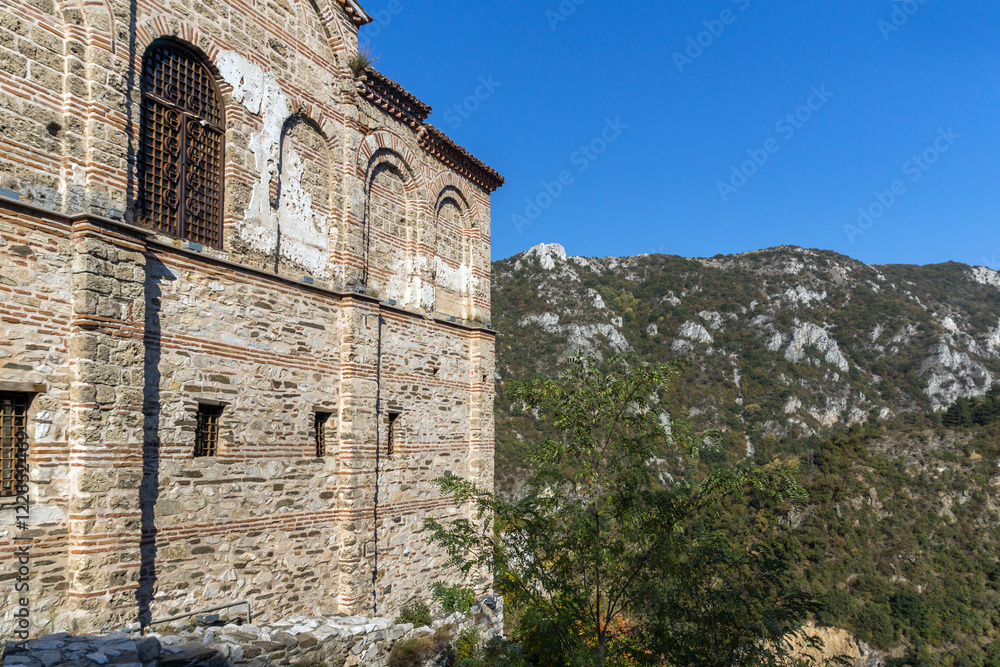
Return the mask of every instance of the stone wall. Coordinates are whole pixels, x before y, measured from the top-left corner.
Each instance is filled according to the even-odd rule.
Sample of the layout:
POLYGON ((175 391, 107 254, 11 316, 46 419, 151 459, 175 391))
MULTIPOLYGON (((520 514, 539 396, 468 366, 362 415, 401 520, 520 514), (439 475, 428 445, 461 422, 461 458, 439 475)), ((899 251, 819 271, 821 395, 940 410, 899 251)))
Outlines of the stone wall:
MULTIPOLYGON (((73 378, 70 329, 72 319, 70 225, 56 216, 39 216, 37 211, 20 206, 0 207, 0 392, 38 385, 28 414, 31 449, 30 520, 23 537, 29 538, 34 563, 33 580, 37 593, 35 614, 43 619, 61 614, 67 603, 68 578, 69 482, 69 427, 71 415, 70 390, 73 378)), ((0 636, 9 636, 12 631, 10 612, 16 606, 15 575, 15 516, 14 499, 0 498, 0 607, 6 612, 0 620, 0 636)))
POLYGON ((195 50, 214 73, 225 108, 225 186, 222 257, 297 278, 306 276, 331 289, 351 291, 360 285, 411 310, 482 323, 489 318, 490 192, 504 180, 423 122, 431 109, 372 69, 358 79, 348 66, 357 49, 358 30, 366 21, 351 0, 260 4, 200 3, 194 15, 186 0, 93 2, 34 0, 4 5, 0 11, 0 132, 0 187, 18 193, 24 201, 69 214, 86 212, 143 225, 142 211, 136 207, 143 54, 150 45, 165 39, 182 43, 195 50))
MULTIPOLYGON (((428 544, 420 530, 424 518, 465 515, 439 496, 432 479, 448 471, 492 485, 494 340, 489 324, 490 193, 504 180, 425 122, 431 108, 371 68, 352 72, 359 28, 369 20, 354 0, 255 4, 201 2, 193 14, 186 0, 29 1, 0 5, 0 391, 30 390, 31 525, 19 531, 11 505, 0 500, 0 595, 11 595, 6 565, 14 559, 14 539, 30 540, 32 632, 113 628, 248 597, 271 614, 388 612, 448 575, 442 551, 428 544), (137 206, 143 53, 162 39, 183 43, 202 59, 217 82, 226 115, 221 247, 204 247, 145 229, 144 206, 137 206), (192 457, 198 405, 222 406, 219 450, 211 459, 192 457), (327 456, 315 456, 315 412, 326 413, 327 456), (386 451, 392 417, 395 451, 386 451)), ((13 622, 5 604, 0 633, 13 622)), ((481 593, 490 587, 485 574, 476 583, 481 593)))

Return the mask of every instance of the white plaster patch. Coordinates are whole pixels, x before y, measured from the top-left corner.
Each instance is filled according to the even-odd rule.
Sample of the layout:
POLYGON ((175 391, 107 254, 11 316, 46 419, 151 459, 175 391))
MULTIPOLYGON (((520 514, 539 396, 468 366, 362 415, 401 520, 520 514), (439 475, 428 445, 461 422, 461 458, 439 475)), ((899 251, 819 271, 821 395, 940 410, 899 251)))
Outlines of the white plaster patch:
POLYGON ((42 505, 32 504, 29 510, 29 522, 33 525, 43 523, 52 523, 65 520, 65 510, 61 508, 57 507, 42 505))
POLYGON ((232 86, 234 98, 252 115, 260 116, 260 130, 251 133, 249 147, 254 156, 258 178, 253 187, 250 203, 245 212, 243 221, 236 225, 235 230, 239 237, 253 249, 268 254, 279 252, 282 257, 302 266, 323 278, 327 277, 329 258, 328 243, 329 223, 313 212, 311 196, 304 189, 301 182, 304 168, 301 158, 292 150, 287 151, 278 212, 272 210, 270 204, 270 182, 279 176, 278 167, 281 160, 281 142, 283 125, 291 115, 289 100, 280 87, 274 75, 235 52, 225 50, 217 57, 217 65, 223 79, 232 86))
POLYGON ((329 228, 328 217, 314 212, 312 196, 302 185, 305 168, 304 162, 292 145, 288 144, 283 157, 279 206, 277 213, 282 255, 291 260, 317 273, 323 273, 328 264, 329 256, 328 246, 329 228))
POLYGON ((474 276, 470 267, 466 265, 462 265, 457 268, 452 268, 439 258, 435 258, 435 268, 437 283, 439 287, 449 290, 461 295, 474 294, 478 287, 479 279, 474 276))

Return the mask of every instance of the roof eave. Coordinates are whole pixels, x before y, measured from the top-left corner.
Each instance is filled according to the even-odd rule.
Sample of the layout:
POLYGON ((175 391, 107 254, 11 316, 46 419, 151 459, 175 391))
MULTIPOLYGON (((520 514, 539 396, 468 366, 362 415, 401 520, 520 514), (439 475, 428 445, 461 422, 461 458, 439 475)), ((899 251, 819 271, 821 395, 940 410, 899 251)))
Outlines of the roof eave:
POLYGON ((345 8, 349 16, 358 28, 374 21, 373 17, 367 13, 361 5, 355 0, 339 0, 341 5, 345 8))

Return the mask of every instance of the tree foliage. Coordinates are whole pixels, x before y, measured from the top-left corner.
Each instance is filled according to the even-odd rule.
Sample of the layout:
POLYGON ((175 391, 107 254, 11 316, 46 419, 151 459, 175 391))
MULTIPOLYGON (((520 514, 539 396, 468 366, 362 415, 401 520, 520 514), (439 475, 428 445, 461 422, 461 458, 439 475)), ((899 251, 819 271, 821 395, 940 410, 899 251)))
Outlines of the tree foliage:
POLYGON ((632 353, 603 362, 583 357, 574 358, 559 378, 507 384, 509 400, 546 423, 548 435, 526 444, 523 454, 530 467, 522 499, 510 501, 455 475, 440 479, 440 487, 460 505, 472 504, 472 515, 445 525, 427 519, 432 539, 446 547, 454 562, 469 573, 487 567, 494 572, 497 588, 518 620, 517 631, 526 651, 538 665, 670 664, 679 665, 791 664, 789 643, 813 607, 804 594, 787 592, 780 583, 785 562, 748 531, 729 530, 719 519, 726 502, 765 510, 789 500, 803 501, 803 492, 789 466, 760 467, 747 462, 695 475, 699 453, 714 446, 705 434, 695 435, 670 412, 664 400, 682 373, 678 363, 648 364, 632 353))

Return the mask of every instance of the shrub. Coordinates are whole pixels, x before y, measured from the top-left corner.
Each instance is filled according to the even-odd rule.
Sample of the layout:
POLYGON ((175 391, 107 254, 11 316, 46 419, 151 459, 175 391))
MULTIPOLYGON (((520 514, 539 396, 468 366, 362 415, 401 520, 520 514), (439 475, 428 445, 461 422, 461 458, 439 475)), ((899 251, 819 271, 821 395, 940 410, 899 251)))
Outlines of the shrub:
POLYGON ((415 627, 430 626, 432 622, 431 612, 427 604, 420 602, 414 602, 404 606, 401 611, 396 620, 396 624, 412 623, 415 627))
POLYGON ((855 615, 853 621, 854 628, 859 636, 868 641, 878 648, 885 650, 890 648, 895 639, 895 629, 889 611, 884 605, 869 603, 859 610, 855 615))
POLYGON ((468 660, 475 661, 477 648, 480 637, 479 631, 475 628, 469 628, 461 632, 455 643, 455 656, 459 666, 468 660))
POLYGON ((524 667, 528 664, 526 660, 521 646, 502 637, 493 637, 483 648, 481 652, 484 667, 524 667))
POLYGON ((417 667, 435 653, 435 644, 432 638, 426 636, 403 640, 396 643, 390 652, 388 659, 389 667, 417 667))
POLYGON ((818 620, 825 625, 834 626, 848 621, 856 610, 856 603, 852 595, 845 590, 833 589, 824 594, 820 599, 820 608, 817 614, 818 620))
POLYGON ((437 582, 432 585, 432 589, 433 598, 441 603, 444 613, 459 612, 468 613, 475 602, 475 595, 472 590, 465 588, 458 584, 452 585, 446 585, 440 582, 437 582))
POLYGON ((379 59, 372 54, 370 47, 361 46, 356 54, 350 57, 348 64, 354 76, 358 77, 370 66, 379 59))

